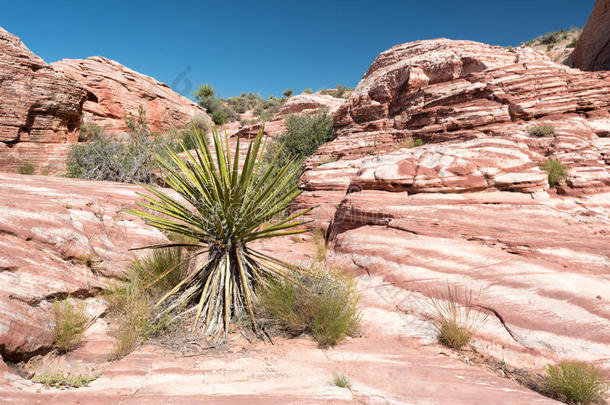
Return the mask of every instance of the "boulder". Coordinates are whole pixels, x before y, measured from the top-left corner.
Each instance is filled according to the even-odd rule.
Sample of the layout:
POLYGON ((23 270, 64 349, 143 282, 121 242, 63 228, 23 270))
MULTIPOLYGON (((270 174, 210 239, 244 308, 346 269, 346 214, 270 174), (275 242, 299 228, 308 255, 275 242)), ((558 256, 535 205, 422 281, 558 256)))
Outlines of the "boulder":
POLYGON ((597 0, 590 16, 584 28, 579 40, 571 57, 570 63, 573 67, 588 71, 610 70, 610 0, 597 0))

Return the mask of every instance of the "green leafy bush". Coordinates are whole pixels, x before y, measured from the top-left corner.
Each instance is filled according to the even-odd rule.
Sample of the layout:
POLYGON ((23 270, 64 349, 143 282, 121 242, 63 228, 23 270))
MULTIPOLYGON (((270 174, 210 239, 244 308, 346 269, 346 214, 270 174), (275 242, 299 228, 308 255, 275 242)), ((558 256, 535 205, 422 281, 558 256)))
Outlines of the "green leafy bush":
POLYGON ((608 389, 608 383, 602 372, 593 365, 579 361, 563 361, 556 365, 548 365, 546 379, 550 387, 565 401, 571 404, 576 404, 587 405, 593 403, 602 403, 605 395, 608 389))
POLYGON ((294 91, 291 89, 287 89, 283 92, 283 96, 287 98, 291 97, 294 91))
POLYGON ((89 320, 85 314, 85 303, 74 306, 68 298, 62 301, 54 301, 52 307, 54 319, 54 326, 53 330, 54 336, 54 344, 60 351, 65 352, 72 350, 78 346, 82 339, 85 328, 89 320))
POLYGON ((303 93, 308 94, 312 94, 313 92, 311 88, 305 88, 303 91, 303 93))
POLYGON ((285 98, 273 98, 271 95, 268 100, 262 100, 253 111, 254 115, 258 116, 262 121, 267 121, 277 114, 285 102, 285 98))
POLYGON ((259 293, 261 311, 274 321, 280 329, 291 335, 298 335, 308 331, 322 348, 337 345, 346 336, 352 336, 358 332, 360 320, 360 315, 358 309, 359 296, 355 280, 344 275, 337 269, 328 269, 320 264, 314 264, 309 270, 298 273, 294 278, 288 278, 281 280, 272 280, 261 286, 259 293))
POLYGON ((546 124, 542 124, 531 127, 527 129, 529 135, 539 137, 553 136, 555 133, 554 128, 552 125, 548 124, 544 123, 546 124))
POLYGON ((547 159, 541 166, 542 169, 548 173, 548 182, 550 187, 554 187, 558 185, 563 180, 568 177, 568 170, 561 162, 551 159, 547 159))
POLYGON ((35 173, 35 167, 32 163, 28 162, 18 168, 18 173, 26 175, 30 175, 35 173))
POLYGON ((295 159, 302 160, 310 156, 316 152, 319 146, 333 139, 333 121, 331 116, 326 113, 321 113, 312 115, 291 115, 285 120, 287 131, 282 135, 276 139, 275 144, 285 145, 279 160, 295 159))
POLYGON ((101 135, 102 131, 101 127, 94 123, 88 124, 81 124, 78 140, 80 142, 85 142, 97 137, 101 135))
POLYGON ((184 235, 198 240, 198 245, 190 245, 171 243, 163 247, 192 247, 198 249, 192 256, 207 254, 205 262, 183 277, 180 282, 159 300, 156 305, 166 304, 163 314, 182 308, 195 313, 194 327, 202 320, 204 333, 214 340, 221 338, 225 340, 233 317, 246 311, 255 329, 254 304, 256 300, 255 286, 267 277, 291 277, 293 267, 249 246, 252 241, 305 232, 301 229, 291 229, 304 223, 296 219, 311 210, 306 209, 270 223, 276 214, 283 212, 288 204, 302 192, 295 185, 287 187, 299 173, 297 163, 291 162, 283 166, 272 164, 262 167, 260 160, 264 152, 262 127, 256 138, 252 140, 243 160, 243 169, 239 170, 241 148, 237 144, 233 158, 217 131, 213 131, 214 154, 200 132, 196 131, 197 154, 182 159, 167 147, 164 156, 159 156, 158 163, 166 173, 166 183, 180 196, 180 200, 153 187, 144 186, 151 195, 146 203, 138 202, 144 209, 127 211, 142 218, 149 224, 162 230, 184 235))
POLYGON ((194 96, 197 100, 200 106, 204 108, 210 114, 213 121, 218 125, 233 121, 237 118, 237 115, 230 105, 226 103, 223 99, 215 97, 215 90, 211 85, 205 84, 200 87, 194 94, 194 96))

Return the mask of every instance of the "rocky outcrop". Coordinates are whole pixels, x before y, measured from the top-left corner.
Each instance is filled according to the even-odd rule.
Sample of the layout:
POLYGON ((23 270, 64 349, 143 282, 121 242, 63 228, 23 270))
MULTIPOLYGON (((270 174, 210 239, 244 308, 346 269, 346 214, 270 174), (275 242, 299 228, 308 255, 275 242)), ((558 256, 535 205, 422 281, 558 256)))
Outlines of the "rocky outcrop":
POLYGON ((51 305, 54 299, 69 297, 79 300, 87 300, 89 316, 94 317, 104 311, 103 299, 95 297, 112 279, 125 276, 125 269, 132 255, 126 249, 157 243, 165 239, 163 235, 136 218, 123 212, 126 207, 134 206, 139 186, 39 176, 27 176, 0 173, 0 354, 5 360, 17 361, 48 350, 53 342, 51 305))
POLYGON ((534 367, 564 358, 580 358, 610 371, 610 314, 608 310, 610 255, 606 246, 610 245, 610 167, 608 163, 610 119, 610 73, 589 73, 557 64, 530 48, 510 50, 471 42, 439 39, 399 45, 379 55, 350 98, 334 115, 337 138, 321 147, 309 161, 301 179, 304 192, 295 205, 300 208, 315 206, 309 215, 313 226, 325 229, 332 248, 331 262, 369 277, 383 304, 372 298, 381 314, 399 310, 409 319, 408 335, 416 337, 426 336, 426 325, 417 323, 432 316, 428 296, 442 297, 447 283, 474 291, 478 310, 490 317, 479 333, 476 349, 516 367, 534 367), (559 160, 570 172, 557 187, 549 187, 546 173, 539 166, 548 159, 559 160), (529 129, 544 124, 554 127, 552 136, 530 136, 529 129))
POLYGON ((148 123, 151 130, 161 132, 172 127, 184 127, 196 115, 201 115, 210 121, 205 111, 194 102, 176 93, 166 84, 132 70, 115 61, 99 56, 95 56, 84 59, 64 59, 50 64, 54 69, 69 78, 81 84, 87 90, 87 98, 83 105, 83 121, 95 123, 110 133, 118 133, 129 130, 125 123, 125 117, 129 114, 136 116, 141 105, 146 112, 148 123))
POLYGON ((116 134, 127 130, 125 119, 129 113, 137 116, 140 105, 145 109, 151 131, 162 131, 171 127, 185 127, 196 114, 209 121, 206 113, 197 104, 174 92, 165 84, 133 71, 118 63, 101 57, 94 57, 83 60, 64 60, 49 65, 33 53, 14 35, 9 33, 0 27, 0 170, 13 172, 30 163, 39 174, 65 172, 65 158, 72 144, 77 142, 81 123, 95 123, 110 133, 116 134))
MULTIPOLYGON (((285 131, 284 119, 291 114, 315 114, 324 111, 333 115, 346 100, 318 93, 312 94, 303 93, 289 98, 276 115, 272 119, 265 123, 264 131, 266 135, 273 137, 278 135, 285 131)), ((238 130, 234 135, 241 137, 249 137, 254 135, 258 132, 261 123, 246 126, 238 130)))
POLYGON ((82 86, 56 72, 40 58, 34 54, 16 37, 0 27, 0 166, 2 170, 14 171, 19 167, 29 163, 43 169, 54 170, 63 168, 63 161, 47 157, 63 153, 62 148, 56 145, 77 141, 80 126, 82 105, 86 98, 86 92, 82 86))
POLYGON ((593 10, 585 26, 575 49, 571 57, 571 65, 582 70, 590 71, 605 70, 610 70, 610 0, 597 0, 593 10))

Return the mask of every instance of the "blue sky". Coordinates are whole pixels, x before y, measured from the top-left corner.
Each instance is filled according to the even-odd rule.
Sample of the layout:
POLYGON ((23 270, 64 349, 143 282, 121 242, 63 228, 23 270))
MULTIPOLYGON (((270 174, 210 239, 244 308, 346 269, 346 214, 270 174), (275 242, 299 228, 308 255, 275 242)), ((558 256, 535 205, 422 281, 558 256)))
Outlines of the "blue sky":
POLYGON ((499 45, 516 45, 549 31, 584 25, 594 5, 595 0, 486 0, 336 1, 217 1, 73 1, 3 0, 0 9, 0 26, 20 37, 30 49, 48 62, 66 58, 82 58, 98 54, 116 60, 133 69, 167 83, 180 93, 188 96, 200 84, 211 83, 222 97, 227 97, 250 91, 266 96, 272 94, 279 95, 288 87, 300 92, 304 88, 320 89, 341 84, 355 86, 376 56, 393 45, 415 40, 443 37, 474 40, 499 45))

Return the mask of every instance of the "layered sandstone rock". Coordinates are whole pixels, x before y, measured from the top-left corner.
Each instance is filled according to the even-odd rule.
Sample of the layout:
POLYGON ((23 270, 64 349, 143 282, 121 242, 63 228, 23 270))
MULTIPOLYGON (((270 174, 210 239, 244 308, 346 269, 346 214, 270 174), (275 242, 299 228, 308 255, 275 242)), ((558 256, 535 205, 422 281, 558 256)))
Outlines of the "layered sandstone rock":
POLYGON ((16 37, 0 27, 0 169, 13 171, 29 162, 42 169, 55 170, 63 167, 63 162, 56 159, 47 159, 48 155, 62 154, 63 150, 56 145, 76 141, 80 125, 82 105, 86 97, 86 92, 82 86, 56 72, 40 58, 34 54, 16 37))
POLYGON ((165 239, 160 233, 136 218, 123 212, 125 208, 135 206, 137 186, 50 177, 0 174, 0 355, 10 361, 20 360, 49 350, 53 342, 51 303, 58 298, 71 297, 77 300, 86 300, 90 318, 104 311, 103 301, 95 296, 108 285, 110 278, 123 277, 132 254, 126 249, 160 242, 165 239))
POLYGON ((570 61, 571 65, 582 70, 590 71, 605 70, 610 70, 610 0, 597 0, 592 12, 583 30, 582 34, 572 55, 570 61))
POLYGON ((81 84, 87 90, 87 98, 83 106, 83 121, 95 123, 110 133, 118 133, 129 130, 125 123, 125 119, 128 114, 137 116, 140 106, 145 109, 150 130, 161 132, 172 127, 182 127, 188 124, 194 116, 199 115, 210 121, 204 110, 192 101, 176 93, 166 84, 132 70, 115 61, 99 56, 95 56, 84 59, 64 59, 50 64, 54 69, 69 78, 81 84))

